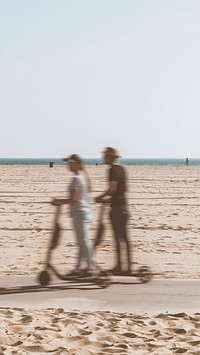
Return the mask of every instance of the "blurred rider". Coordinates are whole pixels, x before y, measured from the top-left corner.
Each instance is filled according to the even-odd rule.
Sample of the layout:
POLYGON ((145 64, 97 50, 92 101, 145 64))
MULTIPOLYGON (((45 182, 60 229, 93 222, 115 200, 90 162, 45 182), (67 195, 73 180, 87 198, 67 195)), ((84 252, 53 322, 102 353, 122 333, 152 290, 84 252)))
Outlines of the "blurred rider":
POLYGON ((92 250, 89 241, 88 231, 89 231, 88 225, 91 220, 91 213, 89 203, 89 198, 88 194, 91 190, 91 184, 89 176, 83 164, 82 160, 78 154, 73 154, 63 160, 69 164, 69 170, 73 173, 73 177, 69 186, 69 198, 63 199, 54 199, 52 203, 53 205, 70 204, 71 210, 71 214, 73 221, 75 231, 79 248, 79 252, 78 261, 76 268, 71 274, 78 275, 83 269, 83 264, 86 263, 86 268, 85 270, 88 274, 92 272, 93 267, 92 254, 92 250))
POLYGON ((117 263, 111 271, 115 274, 120 274, 124 272, 130 275, 131 271, 131 255, 130 244, 128 239, 127 230, 128 211, 127 206, 127 200, 125 195, 127 190, 126 185, 126 176, 125 169, 120 165, 116 163, 116 159, 119 158, 119 154, 117 150, 111 147, 107 147, 103 152, 103 157, 105 164, 110 166, 108 178, 109 185, 107 190, 103 193, 96 197, 96 202, 103 202, 105 197, 111 197, 111 203, 110 218, 114 234, 116 244, 117 254, 117 263), (123 270, 122 265, 123 260, 122 259, 122 253, 125 252, 127 256, 127 261, 126 270, 123 270))

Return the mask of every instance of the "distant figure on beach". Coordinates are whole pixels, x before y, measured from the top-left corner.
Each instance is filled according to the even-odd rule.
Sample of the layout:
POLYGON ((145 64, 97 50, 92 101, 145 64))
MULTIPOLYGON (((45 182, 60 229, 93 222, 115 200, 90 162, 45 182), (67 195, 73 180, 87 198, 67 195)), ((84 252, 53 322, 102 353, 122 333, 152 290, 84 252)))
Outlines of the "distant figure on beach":
POLYGON ((116 163, 116 159, 119 158, 119 154, 116 149, 110 147, 106 147, 103 153, 103 157, 105 164, 110 166, 108 179, 109 185, 107 190, 103 193, 96 197, 96 202, 100 203, 104 202, 106 197, 111 197, 111 203, 110 218, 114 234, 116 244, 117 252, 117 263, 111 271, 115 274, 120 274, 124 271, 127 273, 131 273, 131 251, 127 233, 127 227, 128 213, 126 197, 125 195, 126 191, 126 177, 124 168, 116 163), (122 254, 126 253, 127 257, 127 261, 126 270, 123 270, 122 265, 125 262, 122 259, 122 254))
POLYGON ((185 161, 186 166, 190 165, 189 164, 189 158, 187 157, 185 161))
POLYGON ((92 191, 91 190, 91 182, 88 174, 79 155, 73 154, 66 158, 62 159, 69 164, 69 170, 74 174, 71 182, 69 188, 69 198, 65 199, 54 199, 52 202, 53 205, 69 204, 71 208, 71 214, 77 239, 77 243, 79 247, 79 251, 78 262, 75 270, 70 274, 77 275, 82 271, 83 264, 86 263, 87 267, 85 270, 88 274, 92 273, 93 269, 92 251, 91 247, 89 243, 88 230, 88 225, 91 220, 91 212, 90 210, 88 192, 92 191))

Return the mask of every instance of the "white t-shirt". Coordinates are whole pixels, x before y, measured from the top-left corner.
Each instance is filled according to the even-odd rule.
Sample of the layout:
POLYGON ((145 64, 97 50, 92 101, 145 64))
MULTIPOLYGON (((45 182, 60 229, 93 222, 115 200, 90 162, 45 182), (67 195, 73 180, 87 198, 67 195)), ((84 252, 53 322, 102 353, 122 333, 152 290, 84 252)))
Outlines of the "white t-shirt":
POLYGON ((70 190, 72 189, 76 189, 80 190, 77 201, 71 206, 72 208, 72 210, 78 210, 89 209, 89 203, 88 192, 87 183, 83 174, 76 174, 78 175, 74 175, 70 185, 70 190))

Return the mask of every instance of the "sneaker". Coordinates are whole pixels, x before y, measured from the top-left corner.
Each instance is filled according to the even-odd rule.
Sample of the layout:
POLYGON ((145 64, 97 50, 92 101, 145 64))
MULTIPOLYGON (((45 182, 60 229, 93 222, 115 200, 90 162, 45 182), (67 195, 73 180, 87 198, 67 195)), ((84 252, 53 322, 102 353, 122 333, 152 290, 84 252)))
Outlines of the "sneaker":
POLYGON ((87 270, 86 276, 91 277, 95 276, 94 275, 94 271, 92 270, 87 270))
POLYGON ((125 271, 121 271, 121 275, 127 276, 131 276, 132 274, 131 270, 123 270, 125 271))
POLYGON ((75 269, 65 275, 66 277, 69 276, 79 276, 81 271, 79 269, 75 269))
POLYGON ((110 270, 110 272, 114 275, 121 275, 122 273, 121 267, 117 265, 117 266, 110 270))

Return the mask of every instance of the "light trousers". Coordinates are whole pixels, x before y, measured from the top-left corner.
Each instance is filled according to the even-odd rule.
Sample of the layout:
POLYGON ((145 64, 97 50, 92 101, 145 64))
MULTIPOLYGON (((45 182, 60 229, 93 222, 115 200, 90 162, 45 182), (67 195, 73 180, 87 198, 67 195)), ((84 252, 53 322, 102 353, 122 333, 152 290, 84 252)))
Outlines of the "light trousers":
POLYGON ((90 244, 89 235, 89 224, 91 221, 91 215, 89 210, 74 210, 72 214, 73 221, 76 235, 77 239, 77 243, 79 248, 79 254, 78 258, 77 267, 79 269, 82 267, 83 263, 86 263, 88 270, 92 270, 93 266, 92 253, 92 249, 90 244))

